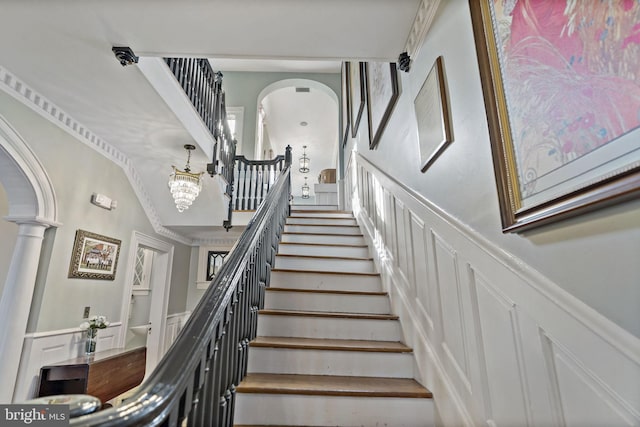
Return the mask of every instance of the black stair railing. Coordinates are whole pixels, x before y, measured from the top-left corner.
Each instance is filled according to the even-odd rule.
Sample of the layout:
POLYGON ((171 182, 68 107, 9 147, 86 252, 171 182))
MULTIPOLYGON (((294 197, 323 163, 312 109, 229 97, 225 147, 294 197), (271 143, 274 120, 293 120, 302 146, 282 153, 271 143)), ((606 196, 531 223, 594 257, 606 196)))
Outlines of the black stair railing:
POLYGON ((70 420, 71 426, 153 426, 172 427, 185 425, 197 427, 212 426, 232 426, 236 387, 247 372, 248 342, 256 336, 258 310, 264 306, 265 287, 268 286, 280 236, 289 213, 290 187, 290 168, 285 168, 250 222, 174 343, 155 369, 134 395, 122 405, 70 420))

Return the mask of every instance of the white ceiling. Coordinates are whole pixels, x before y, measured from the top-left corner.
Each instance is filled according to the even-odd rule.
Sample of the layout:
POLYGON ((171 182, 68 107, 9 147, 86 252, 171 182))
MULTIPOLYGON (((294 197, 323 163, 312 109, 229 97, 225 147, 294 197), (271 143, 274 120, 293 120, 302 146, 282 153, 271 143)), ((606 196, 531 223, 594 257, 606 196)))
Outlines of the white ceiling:
MULTIPOLYGON (((111 51, 112 46, 129 46, 140 56, 194 56, 215 58, 221 70, 318 72, 338 72, 339 61, 343 59, 394 60, 403 50, 421 0, 109 0, 50 0, 44 1, 0 0, 0 65, 52 102, 92 132, 117 149, 130 159, 161 225, 184 226, 191 224, 205 225, 197 216, 206 217, 208 195, 206 190, 178 224, 175 219, 175 210, 165 184, 172 164, 182 167, 185 161, 184 144, 192 141, 191 136, 136 67, 121 67, 111 51)), ((209 160, 201 151, 194 153, 192 164, 194 170, 203 170, 209 160)), ((277 97, 270 101, 273 118, 283 103, 277 97)), ((314 123, 313 114, 309 114, 309 124, 314 123)), ((281 131, 273 127, 274 137, 281 131)), ((174 228, 188 235, 183 228, 174 228)))
POLYGON ((212 58, 211 62, 214 69, 222 71, 270 72, 320 73, 340 73, 341 69, 341 61, 303 60, 286 60, 264 59, 240 59, 218 58, 212 58))

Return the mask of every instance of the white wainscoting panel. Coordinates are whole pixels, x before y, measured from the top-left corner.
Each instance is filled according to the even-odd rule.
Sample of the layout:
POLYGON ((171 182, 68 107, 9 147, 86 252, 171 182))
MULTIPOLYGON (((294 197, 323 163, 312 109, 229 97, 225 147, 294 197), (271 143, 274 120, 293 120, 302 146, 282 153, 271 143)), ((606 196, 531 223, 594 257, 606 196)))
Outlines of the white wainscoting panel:
MULTIPOLYGON (((23 346, 22 355, 13 402, 21 402, 35 397, 39 383, 40 368, 47 365, 82 356, 84 352, 84 346, 86 339, 86 333, 79 329, 73 328, 64 330, 30 333, 26 334, 23 346)), ((96 346, 96 351, 108 350, 116 347, 122 332, 121 323, 117 322, 111 324, 108 328, 99 330, 96 346)))
POLYGON ((395 226, 397 239, 397 259, 396 259, 399 272, 405 281, 407 277, 406 273, 408 253, 407 253, 410 246, 410 241, 407 240, 406 225, 405 221, 406 217, 404 204, 400 201, 396 199, 395 208, 395 226))
POLYGON ((395 210, 394 201, 395 199, 392 194, 385 189, 384 191, 385 197, 384 201, 385 205, 385 232, 383 236, 383 242, 387 242, 389 255, 393 258, 397 258, 397 236, 394 231, 395 223, 395 210))
POLYGON ((434 232, 432 232, 435 258, 433 264, 436 270, 437 284, 441 300, 441 310, 443 319, 447 319, 443 323, 443 340, 441 344, 444 356, 443 363, 448 369, 459 390, 466 389, 467 394, 471 392, 471 386, 469 378, 469 360, 467 346, 465 339, 466 324, 462 305, 461 286, 458 271, 458 261, 456 251, 434 232))
POLYGON ((522 380, 520 366, 524 365, 521 359, 520 332, 518 326, 516 306, 514 302, 487 283, 483 278, 476 276, 477 293, 479 313, 487 374, 490 379, 489 386, 489 395, 485 398, 491 402, 488 418, 493 420, 498 425, 514 425, 523 422, 522 418, 526 416, 527 425, 531 425, 531 419, 528 413, 529 408, 525 385, 522 380))
POLYGON ((369 244, 385 288, 390 294, 392 311, 401 318, 404 341, 414 348, 417 362, 415 377, 433 392, 442 426, 480 425, 501 426, 640 426, 640 340, 572 296, 535 270, 511 255, 377 168, 357 153, 352 153, 345 180, 355 197, 345 204, 352 208, 369 244))
POLYGON ((183 313, 178 313, 167 316, 166 326, 165 331, 164 350, 165 354, 169 349, 177 337, 179 333, 183 327, 186 323, 191 313, 192 312, 188 311, 183 313))

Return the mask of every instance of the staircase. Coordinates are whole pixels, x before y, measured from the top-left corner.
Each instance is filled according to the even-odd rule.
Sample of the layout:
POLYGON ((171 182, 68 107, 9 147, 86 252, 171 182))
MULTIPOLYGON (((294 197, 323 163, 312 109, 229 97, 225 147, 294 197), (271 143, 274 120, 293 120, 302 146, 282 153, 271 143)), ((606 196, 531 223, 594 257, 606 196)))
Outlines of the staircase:
POLYGON ((259 314, 258 337, 250 343, 248 374, 238 387, 234 421, 236 426, 434 426, 434 407, 430 392, 413 379, 414 360, 412 350, 401 343, 402 333, 398 318, 390 313, 388 294, 382 291, 382 284, 360 230, 351 213, 338 211, 335 206, 294 205, 285 226, 271 278, 271 287, 266 290, 265 307, 259 314))

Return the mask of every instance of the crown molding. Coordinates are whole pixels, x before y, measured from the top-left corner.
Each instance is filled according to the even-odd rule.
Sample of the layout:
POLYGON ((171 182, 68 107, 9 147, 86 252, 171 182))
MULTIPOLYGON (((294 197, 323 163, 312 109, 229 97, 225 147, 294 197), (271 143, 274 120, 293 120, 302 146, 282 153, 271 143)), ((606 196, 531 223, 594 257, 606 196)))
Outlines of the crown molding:
POLYGON ((425 38, 433 22, 437 10, 441 0, 422 0, 419 7, 405 46, 405 50, 411 58, 415 58, 418 54, 425 38))
POLYGON ((130 183, 143 209, 155 232, 162 236, 187 245, 193 245, 192 240, 166 228, 161 224, 159 216, 141 180, 130 159, 123 153, 112 145, 99 137, 52 102, 29 86, 5 68, 0 65, 0 89, 31 109, 75 138, 115 163, 122 168, 130 183))

